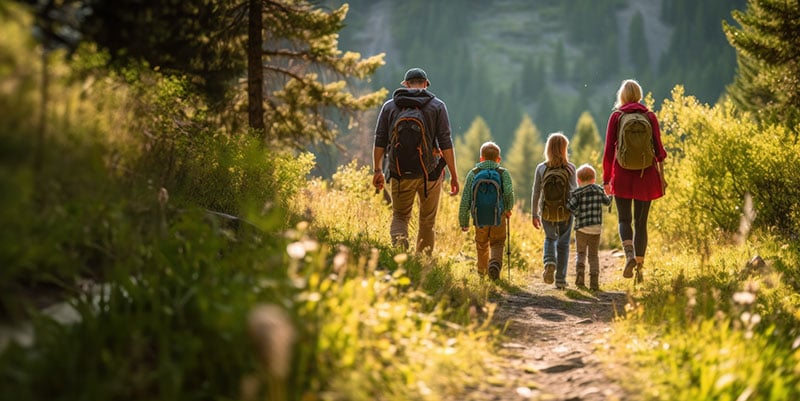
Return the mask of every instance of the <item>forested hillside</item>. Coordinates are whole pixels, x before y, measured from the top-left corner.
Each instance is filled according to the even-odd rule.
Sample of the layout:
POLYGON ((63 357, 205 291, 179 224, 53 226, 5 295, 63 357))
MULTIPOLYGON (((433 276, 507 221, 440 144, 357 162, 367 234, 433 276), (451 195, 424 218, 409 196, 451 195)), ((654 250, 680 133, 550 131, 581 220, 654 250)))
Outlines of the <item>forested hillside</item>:
MULTIPOLYGON (((709 104, 716 102, 733 78, 736 62, 734 51, 728 44, 722 31, 722 19, 731 20, 731 10, 744 8, 745 1, 643 0, 639 1, 545 0, 438 1, 414 0, 399 2, 391 1, 355 0, 346 2, 351 5, 346 26, 341 32, 341 47, 369 55, 386 52, 386 63, 367 85, 373 89, 384 87, 391 90, 399 86, 403 71, 412 66, 421 66, 429 73, 432 83, 430 90, 448 102, 454 133, 463 135, 477 115, 484 118, 496 141, 504 148, 509 146, 524 114, 529 114, 543 136, 550 132, 562 131, 570 137, 581 113, 588 110, 603 133, 618 83, 625 78, 637 78, 646 91, 652 92, 658 106, 676 84, 684 85, 686 92, 709 104)), ((373 128, 374 122, 369 115, 360 129, 368 131, 373 128)), ((367 135, 362 133, 359 143, 365 142, 367 135)))

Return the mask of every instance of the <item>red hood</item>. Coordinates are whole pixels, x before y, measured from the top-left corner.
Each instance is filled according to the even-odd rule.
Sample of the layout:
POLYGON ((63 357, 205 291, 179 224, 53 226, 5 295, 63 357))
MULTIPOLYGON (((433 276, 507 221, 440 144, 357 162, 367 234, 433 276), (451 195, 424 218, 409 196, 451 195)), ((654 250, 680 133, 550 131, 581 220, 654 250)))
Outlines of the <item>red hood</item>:
POLYGON ((633 103, 628 103, 620 107, 619 109, 624 112, 644 112, 648 111, 648 108, 642 104, 637 102, 631 102, 633 103))

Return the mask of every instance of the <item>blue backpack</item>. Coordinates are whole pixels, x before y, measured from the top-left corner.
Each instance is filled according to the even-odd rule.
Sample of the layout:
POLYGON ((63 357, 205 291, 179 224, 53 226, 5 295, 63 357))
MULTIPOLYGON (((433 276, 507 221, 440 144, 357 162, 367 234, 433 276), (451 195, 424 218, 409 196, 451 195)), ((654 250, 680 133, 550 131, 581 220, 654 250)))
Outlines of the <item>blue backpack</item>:
POLYGON ((499 226, 502 222, 504 215, 503 192, 502 176, 505 169, 499 167, 495 169, 482 169, 477 167, 473 170, 474 176, 471 190, 472 194, 471 213, 473 219, 474 225, 478 227, 493 226, 499 226))

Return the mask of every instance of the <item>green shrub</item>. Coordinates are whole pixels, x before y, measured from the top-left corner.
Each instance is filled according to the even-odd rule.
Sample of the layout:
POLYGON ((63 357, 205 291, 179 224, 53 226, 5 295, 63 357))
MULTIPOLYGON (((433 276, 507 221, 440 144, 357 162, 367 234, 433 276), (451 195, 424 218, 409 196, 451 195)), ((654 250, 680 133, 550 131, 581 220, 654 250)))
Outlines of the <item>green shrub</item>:
POLYGON ((664 144, 670 154, 665 164, 668 187, 666 197, 654 203, 653 226, 672 243, 683 245, 687 240, 696 243, 704 243, 713 238, 729 239, 739 231, 746 195, 751 195, 756 216, 752 228, 775 229, 786 235, 798 235, 798 219, 790 217, 798 215, 800 191, 786 168, 800 163, 800 145, 789 140, 789 134, 784 128, 777 126, 760 127, 746 116, 737 115, 728 102, 712 107, 700 104, 694 97, 684 96, 682 87, 676 87, 671 100, 665 101, 659 114, 664 144))

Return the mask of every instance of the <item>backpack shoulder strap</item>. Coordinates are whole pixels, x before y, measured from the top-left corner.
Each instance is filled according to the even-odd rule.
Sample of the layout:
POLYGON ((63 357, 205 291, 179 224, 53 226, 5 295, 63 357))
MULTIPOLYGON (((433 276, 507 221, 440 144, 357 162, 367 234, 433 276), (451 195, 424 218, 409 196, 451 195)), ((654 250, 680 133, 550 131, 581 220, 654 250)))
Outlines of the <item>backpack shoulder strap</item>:
POLYGON ((498 172, 500 179, 500 189, 502 195, 504 192, 504 185, 503 176, 506 169, 498 166, 495 170, 498 172))

